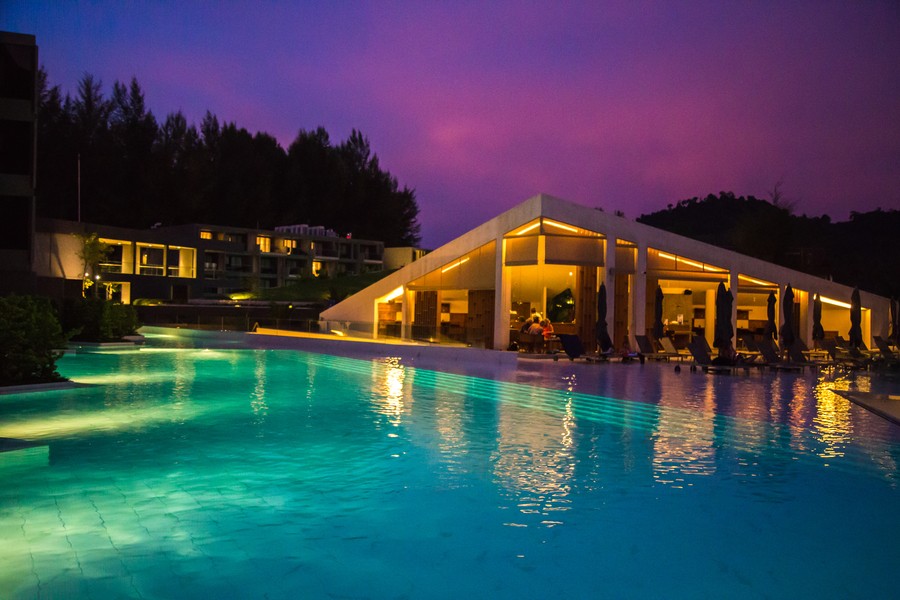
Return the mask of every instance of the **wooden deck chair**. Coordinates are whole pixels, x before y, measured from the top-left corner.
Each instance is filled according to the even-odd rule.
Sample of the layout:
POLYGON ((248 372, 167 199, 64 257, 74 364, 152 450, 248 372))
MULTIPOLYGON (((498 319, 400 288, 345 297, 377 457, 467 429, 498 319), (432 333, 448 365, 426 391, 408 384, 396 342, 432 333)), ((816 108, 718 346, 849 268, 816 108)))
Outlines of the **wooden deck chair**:
POLYGON ((658 351, 648 337, 644 335, 634 335, 635 339, 638 345, 639 352, 646 358, 654 360, 663 360, 668 361, 671 356, 666 353, 658 351))
POLYGON ((662 349, 664 354, 670 355, 671 358, 676 358, 680 361, 691 356, 688 354, 684 354, 678 351, 675 347, 672 341, 669 337, 664 337, 659 340, 662 349))

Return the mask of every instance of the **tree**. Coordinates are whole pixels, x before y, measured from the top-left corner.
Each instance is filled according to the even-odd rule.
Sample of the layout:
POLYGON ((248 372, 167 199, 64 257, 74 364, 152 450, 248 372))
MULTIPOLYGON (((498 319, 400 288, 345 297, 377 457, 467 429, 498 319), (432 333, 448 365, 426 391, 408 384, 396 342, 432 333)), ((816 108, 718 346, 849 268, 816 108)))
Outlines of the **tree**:
POLYGON ((49 301, 45 299, 25 296, 0 297, 0 385, 14 385, 63 380, 56 370, 55 361, 60 356, 59 349, 64 347, 67 341, 60 326, 59 321, 49 301))
POLYGON ((106 177, 113 180, 107 222, 125 225, 135 222, 147 227, 158 220, 159 190, 159 179, 162 175, 161 169, 156 168, 161 156, 154 151, 159 134, 159 127, 153 114, 146 108, 143 91, 136 79, 132 78, 129 86, 117 81, 113 85, 109 123, 111 153, 107 158, 108 167, 106 177))
POLYGON ((78 259, 81 259, 83 267, 83 277, 82 296, 87 297, 87 290, 93 286, 95 299, 99 295, 98 291, 100 276, 100 263, 108 256, 109 250, 106 244, 101 241, 97 233, 86 233, 82 234, 77 233, 73 234, 80 241, 80 248, 77 252, 78 259))
POLYGON ((322 126, 310 131, 301 130, 286 151, 274 137, 262 132, 252 133, 234 123, 221 123, 214 113, 207 111, 198 127, 188 123, 182 112, 170 113, 161 124, 146 104, 144 91, 134 77, 129 83, 114 82, 110 99, 103 98, 101 81, 88 73, 81 78, 74 98, 62 98, 58 87, 50 87, 46 73, 41 70, 38 130, 37 208, 39 216, 75 219, 80 194, 83 221, 130 227, 148 227, 159 221, 167 223, 205 222, 246 227, 264 227, 300 223, 325 226, 341 232, 383 241, 389 245, 416 245, 420 238, 415 190, 400 186, 393 174, 383 169, 367 137, 355 128, 343 143, 335 145, 322 126))

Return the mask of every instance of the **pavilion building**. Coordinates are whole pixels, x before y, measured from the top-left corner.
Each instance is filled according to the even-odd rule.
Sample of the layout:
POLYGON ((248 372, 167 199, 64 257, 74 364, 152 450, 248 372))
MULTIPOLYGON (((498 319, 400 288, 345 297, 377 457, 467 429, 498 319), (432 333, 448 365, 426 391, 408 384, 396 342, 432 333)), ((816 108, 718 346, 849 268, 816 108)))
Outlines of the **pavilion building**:
MULTIPOLYGON (((692 336, 703 335, 711 344, 716 313, 715 290, 722 282, 734 297, 730 318, 737 336, 762 333, 766 326, 769 295, 776 294, 778 328, 784 320, 783 298, 789 285, 795 298, 789 309, 796 334, 809 344, 812 340, 814 295, 822 300, 822 324, 827 336, 848 336, 852 288, 834 282, 671 233, 612 214, 542 194, 529 199, 424 256, 321 313, 321 326, 327 330, 375 338, 393 337, 442 343, 461 343, 484 348, 505 349, 524 318, 534 310, 552 319, 555 332, 579 334, 586 348, 596 348, 597 298, 601 283, 605 284, 608 328, 615 347, 622 348, 626 341, 635 349, 634 335, 649 333, 655 319, 658 288, 662 293, 662 317, 677 346, 685 346, 692 336)), ((887 336, 889 325, 889 299, 861 290, 863 341, 871 347, 873 335, 887 336)))

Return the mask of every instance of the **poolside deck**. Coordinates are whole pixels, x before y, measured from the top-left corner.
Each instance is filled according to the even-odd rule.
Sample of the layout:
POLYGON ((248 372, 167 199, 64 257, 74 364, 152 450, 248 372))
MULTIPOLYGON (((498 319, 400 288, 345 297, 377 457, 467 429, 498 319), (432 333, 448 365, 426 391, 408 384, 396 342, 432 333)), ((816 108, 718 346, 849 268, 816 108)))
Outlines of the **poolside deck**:
MULTIPOLYGON (((517 361, 516 353, 468 347, 391 339, 376 339, 260 328, 255 332, 212 332, 199 330, 175 329, 178 335, 199 339, 206 338, 215 340, 219 343, 226 342, 253 349, 292 349, 357 358, 370 358, 374 356, 386 356, 402 358, 414 366, 473 364, 491 367, 515 369, 517 361)), ((151 334, 173 334, 172 328, 154 327, 142 327, 141 332, 151 334)))
POLYGON ((834 392, 856 404, 896 424, 900 424, 900 395, 850 391, 833 390, 834 392))

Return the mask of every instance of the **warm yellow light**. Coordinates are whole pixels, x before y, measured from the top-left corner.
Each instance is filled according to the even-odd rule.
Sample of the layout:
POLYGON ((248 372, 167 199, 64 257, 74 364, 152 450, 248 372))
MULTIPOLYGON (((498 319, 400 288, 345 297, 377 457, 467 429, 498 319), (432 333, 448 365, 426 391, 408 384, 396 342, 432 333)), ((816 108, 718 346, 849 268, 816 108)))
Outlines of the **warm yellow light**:
POLYGON ((536 222, 524 229, 516 233, 516 235, 522 235, 531 231, 539 227, 540 226, 540 222, 536 222))
POLYGON ((465 263, 469 261, 469 258, 463 258, 443 269, 442 270, 441 272, 444 273, 456 268, 465 263))
POLYGON ((659 257, 670 260, 676 260, 687 265, 704 270, 719 272, 724 272, 725 269, 720 268, 681 257, 677 257, 673 255, 659 251, 658 253, 659 257))
POLYGON ((384 297, 384 302, 389 302, 395 299, 403 294, 403 287, 401 286, 394 290, 384 297))
POLYGON ((572 232, 577 232, 578 230, 576 228, 553 221, 548 219, 544 219, 544 223, 551 226, 564 230, 572 232))
POLYGON ((758 285, 765 286, 773 287, 776 285, 773 283, 764 281, 740 274, 739 274, 737 279, 758 285))
POLYGON ((330 330, 332 334, 342 337, 346 336, 345 335, 342 331, 336 330, 330 330))
POLYGON ((848 309, 851 308, 851 304, 829 298, 823 296, 819 296, 822 303, 840 307, 848 309))

